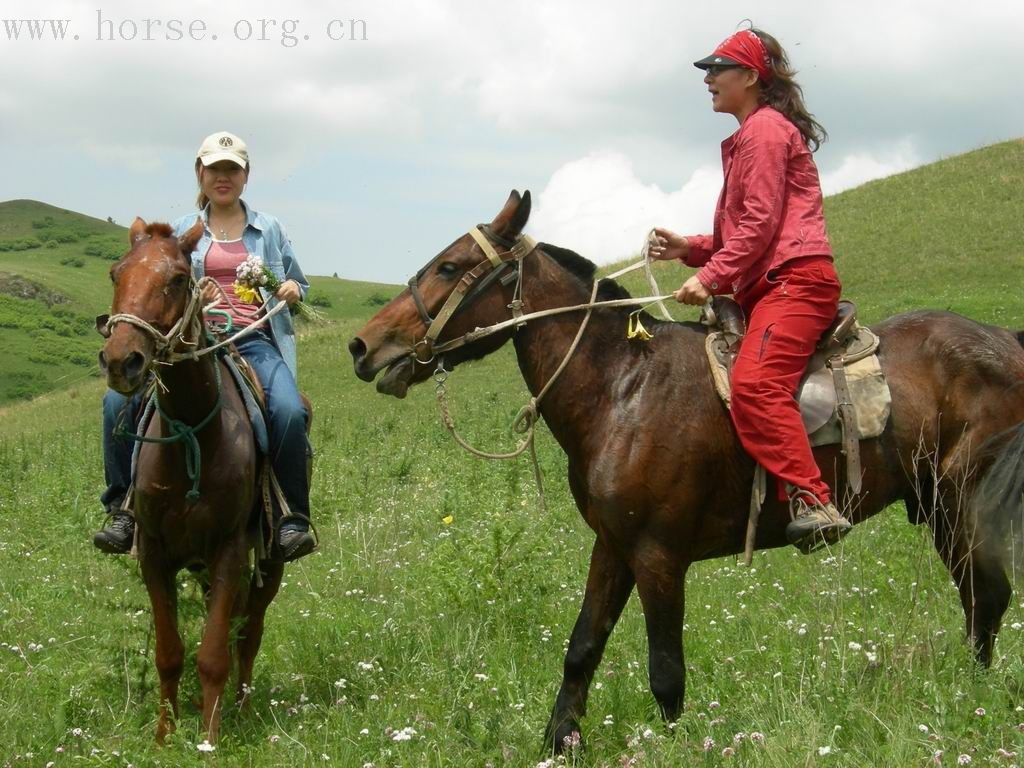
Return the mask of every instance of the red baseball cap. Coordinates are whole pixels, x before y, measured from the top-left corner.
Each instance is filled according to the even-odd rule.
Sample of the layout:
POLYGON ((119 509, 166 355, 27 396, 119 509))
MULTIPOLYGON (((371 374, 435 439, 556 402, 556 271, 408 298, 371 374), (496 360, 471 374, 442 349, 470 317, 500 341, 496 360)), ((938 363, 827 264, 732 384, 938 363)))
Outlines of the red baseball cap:
POLYGON ((770 57, 761 39, 752 30, 741 30, 720 43, 710 55, 694 63, 695 67, 706 70, 711 67, 720 66, 741 66, 757 71, 762 81, 769 82, 772 78, 772 73, 770 57))

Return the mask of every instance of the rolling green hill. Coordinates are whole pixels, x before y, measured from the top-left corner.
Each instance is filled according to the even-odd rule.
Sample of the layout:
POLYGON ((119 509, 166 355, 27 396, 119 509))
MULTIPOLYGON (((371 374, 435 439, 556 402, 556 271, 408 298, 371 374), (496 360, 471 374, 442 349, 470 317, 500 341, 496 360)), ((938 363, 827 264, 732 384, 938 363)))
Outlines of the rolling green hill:
MULTIPOLYGON (((826 200, 826 216, 846 297, 858 302, 864 320, 871 322, 900 311, 924 307, 950 309, 983 321, 1011 327, 1024 327, 1024 139, 993 145, 840 193, 826 200)), ((5 353, 0 377, 0 405, 62 388, 96 375, 95 356, 99 346, 92 319, 109 307, 108 267, 126 250, 126 228, 31 200, 0 202, 0 343, 5 353)), ((328 278, 310 278, 316 295, 329 305, 324 312, 333 320, 362 318, 397 291, 396 287, 328 278)), ((654 271, 664 293, 679 286, 683 274, 676 264, 657 264, 654 271)), ((639 272, 622 281, 638 296, 650 293, 639 272)), ((675 317, 693 317, 693 310, 673 307, 675 317)))
MULTIPOLYGON (((94 328, 94 317, 109 310, 111 292, 108 274, 111 265, 127 251, 127 228, 31 200, 15 200, 0 203, 0 344, 5 362, 0 373, 0 405, 58 390, 98 375, 96 360, 101 341, 94 328)), ((396 292, 395 287, 314 276, 311 296, 329 320, 366 316, 396 292)))
MULTIPOLYGON (((864 322, 875 322, 895 313, 922 308, 949 309, 984 322, 1024 329, 1024 139, 994 145, 857 187, 825 199, 825 214, 845 297, 857 302, 864 322)), ((656 264, 656 277, 665 294, 680 286, 684 275, 676 264, 656 264)), ((634 273, 622 280, 636 296, 650 294, 641 273, 634 273)), ((628 260, 601 271, 605 275, 627 264, 628 260)), ((673 309, 678 317, 695 315, 694 311, 673 309)))

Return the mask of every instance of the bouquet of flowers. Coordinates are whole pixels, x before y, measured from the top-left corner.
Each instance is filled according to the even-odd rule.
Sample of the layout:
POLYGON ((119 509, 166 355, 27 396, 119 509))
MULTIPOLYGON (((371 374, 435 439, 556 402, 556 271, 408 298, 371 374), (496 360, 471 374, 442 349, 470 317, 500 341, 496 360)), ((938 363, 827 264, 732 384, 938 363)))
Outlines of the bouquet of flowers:
MULTIPOLYGON (((257 256, 248 256, 236 269, 236 279, 233 285, 234 294, 243 302, 249 304, 256 304, 260 296, 258 288, 263 288, 273 295, 280 288, 281 282, 257 256)), ((319 321, 323 320, 323 315, 311 306, 300 300, 293 305, 292 309, 294 313, 302 316, 308 320, 319 321)))

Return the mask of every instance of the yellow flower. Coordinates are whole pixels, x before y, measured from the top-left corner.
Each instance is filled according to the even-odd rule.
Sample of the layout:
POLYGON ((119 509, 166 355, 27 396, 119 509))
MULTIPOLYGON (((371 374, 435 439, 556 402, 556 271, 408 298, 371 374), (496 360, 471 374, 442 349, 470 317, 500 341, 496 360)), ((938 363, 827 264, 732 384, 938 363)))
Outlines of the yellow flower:
POLYGON ((256 303, 257 297, 257 291, 253 288, 234 282, 233 287, 235 295, 241 299, 243 303, 250 304, 256 303))
POLYGON ((446 525, 451 525, 454 519, 452 515, 448 515, 443 518, 442 517, 442 522, 446 525))

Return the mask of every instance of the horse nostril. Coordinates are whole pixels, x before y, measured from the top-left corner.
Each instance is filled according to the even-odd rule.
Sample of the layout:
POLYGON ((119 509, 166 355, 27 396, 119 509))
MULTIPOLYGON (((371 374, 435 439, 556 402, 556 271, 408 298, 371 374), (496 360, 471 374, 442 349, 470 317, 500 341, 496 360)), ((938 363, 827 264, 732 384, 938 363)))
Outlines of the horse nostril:
POLYGON ((107 358, 104 351, 101 350, 98 355, 98 361, 100 369, 104 374, 108 372, 108 367, 107 358))
POLYGON ((349 351, 356 363, 360 362, 361 360, 366 354, 367 349, 365 344, 359 337, 354 337, 348 346, 349 351))
POLYGON ((124 360, 122 368, 124 376, 130 380, 134 380, 142 373, 145 363, 145 358, 140 352, 132 352, 124 360))

